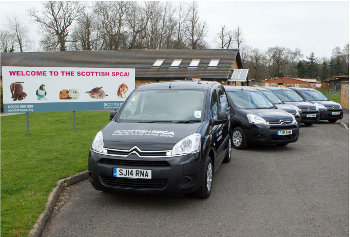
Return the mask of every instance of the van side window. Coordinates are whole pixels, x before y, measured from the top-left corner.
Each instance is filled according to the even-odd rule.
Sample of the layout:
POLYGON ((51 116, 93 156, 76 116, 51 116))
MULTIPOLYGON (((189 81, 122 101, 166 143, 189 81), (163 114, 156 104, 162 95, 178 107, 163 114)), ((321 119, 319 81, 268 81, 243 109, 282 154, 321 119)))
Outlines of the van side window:
POLYGON ((221 88, 218 89, 219 106, 219 110, 220 112, 224 112, 226 111, 228 107, 228 103, 226 95, 223 89, 221 88))
POLYGON ((217 95, 216 90, 213 90, 212 92, 210 108, 210 115, 212 119, 217 119, 218 114, 218 110, 217 95))

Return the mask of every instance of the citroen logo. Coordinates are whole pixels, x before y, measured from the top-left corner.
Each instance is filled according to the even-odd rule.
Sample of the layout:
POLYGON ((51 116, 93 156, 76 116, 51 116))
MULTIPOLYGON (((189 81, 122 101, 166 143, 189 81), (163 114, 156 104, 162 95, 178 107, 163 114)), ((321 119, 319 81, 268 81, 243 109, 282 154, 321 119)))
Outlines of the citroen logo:
POLYGON ((307 108, 307 111, 310 111, 310 108, 307 108))
POLYGON ((281 124, 285 124, 285 123, 282 119, 278 122, 281 124))

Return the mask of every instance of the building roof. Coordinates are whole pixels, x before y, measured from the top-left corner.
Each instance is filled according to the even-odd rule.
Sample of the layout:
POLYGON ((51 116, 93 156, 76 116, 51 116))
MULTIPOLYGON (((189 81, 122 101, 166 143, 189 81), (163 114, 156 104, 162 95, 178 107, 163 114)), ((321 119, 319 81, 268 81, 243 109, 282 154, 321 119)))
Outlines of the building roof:
POLYGON ((313 79, 309 78, 311 79, 307 78, 297 78, 300 80, 305 81, 309 83, 317 83, 318 82, 317 79, 313 79))
POLYGON ((275 83, 282 82, 294 84, 306 84, 309 82, 300 79, 298 78, 281 77, 280 78, 276 78, 266 79, 262 82, 269 83, 273 83, 273 82, 275 83))
POLYGON ((6 66, 50 67, 81 67, 104 68, 135 68, 137 78, 161 79, 165 78, 182 79, 189 77, 205 79, 228 79, 235 60, 239 68, 243 68, 238 49, 202 49, 198 50, 182 49, 133 49, 131 50, 105 51, 76 51, 54 52, 37 52, 15 53, 1 53, 1 65, 6 66), (200 59, 199 67, 188 68, 192 59, 200 59), (207 67, 211 59, 220 59, 219 64, 215 67, 207 67), (169 67, 175 59, 182 59, 181 64, 177 67, 169 67), (166 59, 159 67, 152 67, 157 59, 166 59))
POLYGON ((326 80, 325 79, 326 83, 328 81, 329 82, 330 81, 345 80, 349 80, 349 75, 341 75, 337 76, 333 76, 333 78, 326 80))

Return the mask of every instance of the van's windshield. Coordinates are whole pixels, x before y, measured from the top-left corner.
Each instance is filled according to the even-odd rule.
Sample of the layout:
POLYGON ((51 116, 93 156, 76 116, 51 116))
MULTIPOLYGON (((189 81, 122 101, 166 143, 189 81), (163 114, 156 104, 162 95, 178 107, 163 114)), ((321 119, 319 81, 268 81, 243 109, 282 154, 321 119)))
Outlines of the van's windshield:
POLYGON ((175 122, 200 122, 204 117, 205 96, 206 96, 205 91, 193 90, 158 90, 136 91, 132 94, 132 97, 127 100, 125 105, 119 115, 120 116, 116 119, 121 122, 175 122))
POLYGON ((255 91, 243 91, 245 90, 240 91, 236 90, 238 91, 228 91, 227 93, 229 97, 237 108, 242 109, 270 109, 274 108, 273 104, 264 96, 259 92, 255 91))
POLYGON ((300 97, 295 91, 288 89, 290 90, 274 90, 273 92, 284 102, 301 102, 303 101, 302 97, 300 97))
POLYGON ((300 91, 303 96, 307 99, 305 100, 312 101, 328 101, 327 97, 324 96, 321 92, 314 90, 304 90, 306 91, 302 90, 304 91, 300 91))

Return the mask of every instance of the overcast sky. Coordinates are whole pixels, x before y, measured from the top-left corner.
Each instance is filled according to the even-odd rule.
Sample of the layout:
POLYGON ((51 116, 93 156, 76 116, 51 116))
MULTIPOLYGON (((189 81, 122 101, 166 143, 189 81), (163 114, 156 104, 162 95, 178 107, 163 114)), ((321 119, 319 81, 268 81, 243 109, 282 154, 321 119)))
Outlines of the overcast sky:
MULTIPOLYGON (((242 30, 245 43, 255 48, 265 50, 270 47, 277 46, 287 47, 291 49, 299 48, 306 57, 312 52, 318 57, 331 57, 332 49, 336 46, 342 47, 349 42, 349 5, 348 1, 324 1, 320 2, 314 1, 307 2, 303 1, 288 2, 288 1, 259 2, 249 1, 226 1, 222 2, 214 1, 199 1, 199 9, 202 20, 206 21, 208 27, 207 40, 211 48, 217 48, 217 36, 221 25, 225 25, 229 29, 235 29, 238 25, 242 30)), ((39 50, 38 38, 40 38, 40 33, 37 24, 33 22, 31 18, 28 14, 28 10, 34 7, 41 8, 41 2, 12 2, 0 2, 0 29, 6 29, 7 22, 7 18, 13 15, 18 17, 20 21, 28 27, 33 44, 31 50, 39 50)))

